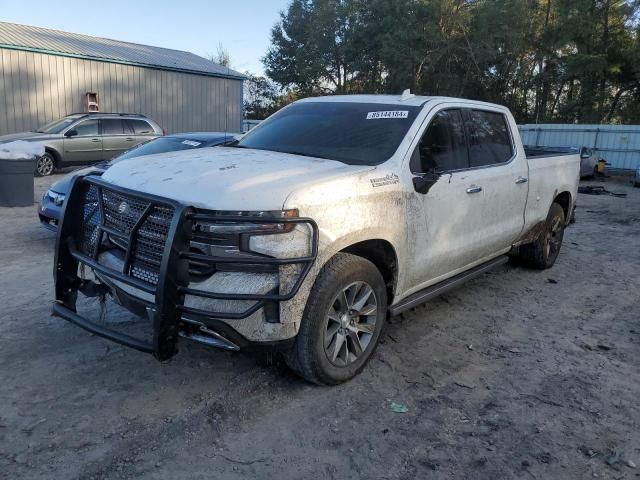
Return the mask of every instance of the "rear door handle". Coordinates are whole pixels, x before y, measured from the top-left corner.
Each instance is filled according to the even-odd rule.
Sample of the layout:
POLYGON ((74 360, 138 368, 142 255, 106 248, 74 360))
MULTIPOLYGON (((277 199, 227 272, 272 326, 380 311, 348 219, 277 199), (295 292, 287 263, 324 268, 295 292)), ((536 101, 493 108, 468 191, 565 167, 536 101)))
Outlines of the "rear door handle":
POLYGON ((470 187, 466 189, 466 192, 469 194, 478 193, 482 191, 482 187, 477 185, 471 185, 470 187))
POLYGON ((528 180, 527 178, 523 177, 518 177, 515 182, 517 184, 522 184, 527 182, 528 180))
POLYGON ((126 141, 135 141, 135 138, 129 137, 128 138, 127 136, 126 141))
POLYGON ((96 143, 101 141, 101 140, 97 138, 93 138, 91 141, 96 143))

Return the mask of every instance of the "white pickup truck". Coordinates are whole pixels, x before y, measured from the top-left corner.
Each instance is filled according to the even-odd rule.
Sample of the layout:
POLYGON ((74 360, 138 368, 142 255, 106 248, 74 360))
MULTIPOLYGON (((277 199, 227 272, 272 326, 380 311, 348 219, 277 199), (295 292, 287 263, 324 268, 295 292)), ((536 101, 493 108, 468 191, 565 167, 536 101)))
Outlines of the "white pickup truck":
POLYGON ((117 164, 100 177, 78 177, 65 201, 55 260, 56 301, 53 313, 97 334, 166 360, 176 353, 179 336, 230 350, 264 347, 281 349, 290 367, 311 382, 337 384, 357 375, 372 355, 388 315, 398 314, 516 255, 533 268, 550 268, 555 262, 575 204, 580 165, 578 154, 526 155, 511 113, 502 106, 454 98, 416 96, 406 93, 401 96, 358 95, 304 99, 282 109, 231 146, 155 155, 117 164), (139 338, 88 319, 75 309, 78 292, 90 297, 110 295, 122 305, 148 319, 149 338, 139 338))

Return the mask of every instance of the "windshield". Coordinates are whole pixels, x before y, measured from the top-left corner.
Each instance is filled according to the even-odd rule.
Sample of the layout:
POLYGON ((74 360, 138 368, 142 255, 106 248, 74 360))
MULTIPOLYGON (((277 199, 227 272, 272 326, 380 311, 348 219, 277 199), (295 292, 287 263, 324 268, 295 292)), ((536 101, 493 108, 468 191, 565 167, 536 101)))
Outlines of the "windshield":
POLYGON ((350 165, 376 165, 385 161, 393 155, 416 117, 420 107, 391 104, 334 102, 302 102, 290 106, 276 113, 262 125, 246 134, 235 146, 242 148, 251 148, 337 160, 350 165))
POLYGON ((184 150, 206 147, 206 143, 198 140, 173 137, 160 137, 137 146, 112 159, 109 163, 110 166, 120 161, 141 156, 162 153, 184 150))
POLYGON ((77 121, 79 117, 65 117, 65 118, 51 122, 35 130, 36 132, 41 133, 55 134, 59 133, 76 121, 77 121))

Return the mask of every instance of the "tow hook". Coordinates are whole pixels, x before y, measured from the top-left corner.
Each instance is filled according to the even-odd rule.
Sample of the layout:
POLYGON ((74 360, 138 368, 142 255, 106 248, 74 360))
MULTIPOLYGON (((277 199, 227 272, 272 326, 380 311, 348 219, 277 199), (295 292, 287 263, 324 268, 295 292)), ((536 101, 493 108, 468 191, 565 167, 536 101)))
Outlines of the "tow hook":
POLYGON ((210 346, 232 351, 239 351, 240 347, 220 334, 208 328, 202 323, 182 318, 181 327, 179 331, 179 335, 184 338, 210 346))

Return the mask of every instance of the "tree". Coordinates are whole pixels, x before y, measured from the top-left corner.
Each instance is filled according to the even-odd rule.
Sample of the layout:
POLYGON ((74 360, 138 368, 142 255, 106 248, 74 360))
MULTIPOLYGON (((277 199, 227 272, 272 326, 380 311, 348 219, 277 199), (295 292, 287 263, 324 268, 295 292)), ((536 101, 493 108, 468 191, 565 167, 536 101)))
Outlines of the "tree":
POLYGON ((217 47, 216 53, 209 56, 209 60, 213 62, 228 68, 231 68, 231 58, 229 52, 224 47, 220 41, 217 47))
POLYGON ((323 93, 347 93, 353 90, 359 72, 362 67, 362 55, 367 53, 357 47, 351 36, 360 22, 360 16, 365 0, 293 0, 287 11, 281 13, 281 20, 273 28, 271 33, 272 45, 263 60, 268 76, 284 87, 293 87, 302 94, 323 93))
POLYGON ((263 60, 268 77, 281 86, 302 95, 345 93, 399 93, 407 87, 420 94, 459 96, 502 103, 510 107, 519 122, 640 122, 640 66, 640 0, 293 0, 272 30, 272 44, 263 60))
POLYGON ((247 78, 244 83, 244 105, 245 117, 248 119, 261 120, 266 118, 273 113, 297 98, 290 92, 283 93, 274 83, 265 77, 254 75, 248 72, 244 72, 247 78))

